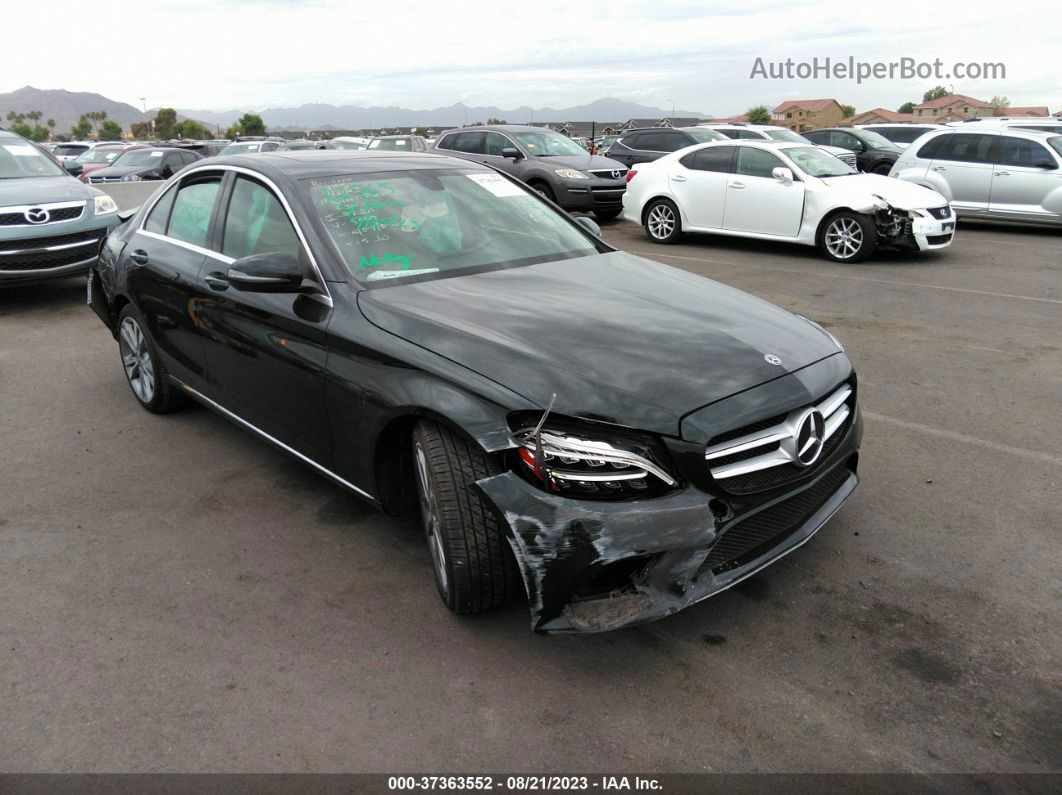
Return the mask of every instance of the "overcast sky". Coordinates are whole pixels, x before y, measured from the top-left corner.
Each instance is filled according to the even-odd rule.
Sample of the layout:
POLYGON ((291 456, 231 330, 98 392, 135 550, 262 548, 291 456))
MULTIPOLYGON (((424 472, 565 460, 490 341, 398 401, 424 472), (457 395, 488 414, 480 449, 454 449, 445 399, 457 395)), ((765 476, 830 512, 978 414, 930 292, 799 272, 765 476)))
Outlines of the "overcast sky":
POLYGON ((619 0, 505 2, 338 0, 92 0, 50 0, 44 3, 14 3, 5 8, 0 91, 26 86, 100 92, 114 100, 198 109, 262 109, 314 102, 430 108, 459 102, 508 108, 523 105, 565 107, 608 96, 656 105, 729 116, 761 102, 771 106, 790 98, 832 97, 860 108, 895 107, 941 81, 978 98, 1007 95, 1015 105, 1044 104, 1062 111, 1062 59, 1058 48, 1062 11, 1058 0, 1029 0, 1013 5, 967 1, 816 2, 779 0, 719 0, 715 1, 619 0), (1003 62, 1006 80, 873 80, 860 85, 846 80, 750 80, 754 59, 809 61, 813 56, 888 62, 906 56, 922 61, 1003 62))

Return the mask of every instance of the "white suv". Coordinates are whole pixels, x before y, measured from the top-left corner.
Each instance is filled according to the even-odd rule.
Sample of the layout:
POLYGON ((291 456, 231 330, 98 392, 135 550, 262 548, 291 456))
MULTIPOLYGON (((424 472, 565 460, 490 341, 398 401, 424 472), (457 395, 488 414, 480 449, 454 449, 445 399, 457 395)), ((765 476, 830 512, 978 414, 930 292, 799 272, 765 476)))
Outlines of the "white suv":
POLYGON ((1062 116, 1034 117, 1025 116, 1015 117, 1000 116, 971 119, 958 122, 950 122, 947 127, 978 127, 985 126, 1000 129, 1035 130, 1050 132, 1057 134, 1062 134, 1062 116))
POLYGON ((850 150, 838 147, 813 143, 806 138, 788 128, 771 125, 761 125, 741 123, 706 123, 697 126, 710 128, 734 140, 754 140, 777 141, 807 144, 814 145, 836 157, 853 169, 858 170, 856 154, 850 150))
POLYGON ((935 190, 947 198, 958 215, 1033 223, 1062 224, 1062 135, 1050 132, 980 123, 966 123, 929 133, 913 142, 891 168, 890 176, 935 190))

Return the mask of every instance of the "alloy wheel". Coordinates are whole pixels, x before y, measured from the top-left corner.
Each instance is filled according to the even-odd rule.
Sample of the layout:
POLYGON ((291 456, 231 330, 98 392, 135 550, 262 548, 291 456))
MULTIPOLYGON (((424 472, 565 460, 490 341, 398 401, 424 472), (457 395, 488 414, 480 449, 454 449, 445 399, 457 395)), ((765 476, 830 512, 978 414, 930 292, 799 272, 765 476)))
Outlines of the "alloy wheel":
POLYGON ((126 317, 121 324, 119 338, 120 353, 127 378, 134 392, 143 403, 150 403, 154 395, 155 388, 154 377, 154 366, 144 333, 134 318, 126 317))
POLYGON ((658 204, 650 210, 647 219, 647 225, 650 233, 655 239, 663 240, 669 237, 674 231, 676 224, 676 220, 675 215, 671 207, 665 204, 658 204))
POLYGON ((444 596, 449 597, 449 579, 446 566, 446 556, 441 535, 441 525, 434 491, 429 474, 426 455, 419 442, 415 447, 415 461, 417 472, 419 500, 423 522, 438 586, 444 596))
POLYGON ((828 250, 834 257, 841 260, 850 259, 858 253, 863 244, 863 229, 854 219, 846 217, 840 217, 831 222, 825 233, 825 243, 828 250))

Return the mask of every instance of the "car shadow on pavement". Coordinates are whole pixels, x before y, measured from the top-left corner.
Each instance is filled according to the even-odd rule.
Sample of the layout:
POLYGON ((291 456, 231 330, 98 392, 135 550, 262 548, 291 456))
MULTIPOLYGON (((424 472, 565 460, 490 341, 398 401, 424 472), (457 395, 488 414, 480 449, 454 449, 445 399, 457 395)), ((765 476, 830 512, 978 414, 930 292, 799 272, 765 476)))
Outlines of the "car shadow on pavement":
POLYGON ((0 315, 18 311, 65 308, 85 302, 85 280, 83 275, 64 279, 23 285, 0 285, 0 315))

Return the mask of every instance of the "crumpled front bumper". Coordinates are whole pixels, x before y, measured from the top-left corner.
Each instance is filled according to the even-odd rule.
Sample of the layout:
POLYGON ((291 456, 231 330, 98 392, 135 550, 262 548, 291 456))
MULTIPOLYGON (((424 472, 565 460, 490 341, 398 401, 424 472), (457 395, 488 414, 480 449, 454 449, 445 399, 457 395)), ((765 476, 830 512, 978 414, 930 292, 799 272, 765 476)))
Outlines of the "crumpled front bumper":
POLYGON ((658 619, 729 588, 805 543, 837 510, 855 488, 861 420, 857 415, 842 441, 811 478, 733 513, 719 515, 718 497, 691 485, 662 497, 613 503, 577 500, 546 493, 511 471, 484 479, 475 484, 506 521, 511 544, 529 595, 533 630, 546 634, 606 631, 658 619), (738 558, 721 562, 710 557, 717 542, 733 533, 748 533, 750 527, 770 536, 738 558), (774 521, 778 532, 769 529, 774 521))

